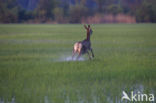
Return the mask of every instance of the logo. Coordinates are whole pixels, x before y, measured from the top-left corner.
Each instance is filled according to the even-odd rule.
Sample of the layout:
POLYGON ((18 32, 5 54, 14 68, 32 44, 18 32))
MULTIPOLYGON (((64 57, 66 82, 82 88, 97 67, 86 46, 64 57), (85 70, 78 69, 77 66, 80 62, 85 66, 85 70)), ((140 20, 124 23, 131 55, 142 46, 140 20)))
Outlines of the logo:
POLYGON ((122 100, 135 101, 152 101, 150 102, 154 101, 154 94, 144 94, 140 92, 139 91, 135 93, 132 91, 131 90, 130 97, 124 90, 122 93, 123 95, 121 100, 124 101, 122 100))

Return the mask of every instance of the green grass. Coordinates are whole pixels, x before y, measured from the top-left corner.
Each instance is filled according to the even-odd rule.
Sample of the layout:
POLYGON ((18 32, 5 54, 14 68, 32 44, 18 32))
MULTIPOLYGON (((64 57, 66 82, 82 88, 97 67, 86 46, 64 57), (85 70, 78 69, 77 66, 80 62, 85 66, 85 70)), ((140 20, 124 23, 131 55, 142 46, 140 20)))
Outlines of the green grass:
POLYGON ((59 58, 71 56, 73 44, 77 41, 83 40, 86 36, 83 25, 75 25, 71 24, 65 25, 39 25, 17 24, 8 24, 10 25, 0 24, 0 101, 10 101, 14 97, 16 103, 117 103, 121 101, 122 91, 124 90, 130 93, 130 91, 142 91, 143 86, 143 93, 154 93, 156 97, 156 24, 114 24, 92 25, 93 33, 91 37, 92 46, 95 56, 94 60, 89 61, 87 55, 84 55, 85 61, 59 61, 59 58))

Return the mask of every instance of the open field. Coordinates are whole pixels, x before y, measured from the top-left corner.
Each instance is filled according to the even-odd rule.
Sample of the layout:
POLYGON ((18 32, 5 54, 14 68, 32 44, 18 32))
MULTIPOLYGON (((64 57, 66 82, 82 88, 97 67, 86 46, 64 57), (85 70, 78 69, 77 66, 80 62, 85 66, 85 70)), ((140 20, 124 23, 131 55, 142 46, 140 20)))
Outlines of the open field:
MULTIPOLYGON (((82 25, 66 24, 68 25, 48 25, 44 24, 40 25, 14 24, 5 25, 0 23, 0 102, 15 101, 15 103, 121 103, 122 92, 123 90, 129 93, 132 91, 139 91, 147 94, 152 93, 156 95, 156 24, 114 24, 92 25, 93 33, 91 37, 92 45, 95 56, 94 60, 89 61, 87 55, 83 55, 84 61, 63 61, 67 58, 71 56, 73 44, 77 41, 82 40, 86 37, 86 33, 82 25)), ((147 102, 140 102, 143 103, 149 103, 147 102)))

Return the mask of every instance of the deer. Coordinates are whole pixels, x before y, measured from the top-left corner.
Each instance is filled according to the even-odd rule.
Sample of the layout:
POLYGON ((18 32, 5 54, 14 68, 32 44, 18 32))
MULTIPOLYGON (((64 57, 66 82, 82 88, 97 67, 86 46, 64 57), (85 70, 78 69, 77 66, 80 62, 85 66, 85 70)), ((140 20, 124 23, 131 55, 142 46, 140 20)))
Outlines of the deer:
POLYGON ((92 30, 89 24, 88 26, 84 25, 84 27, 85 28, 87 33, 86 32, 87 36, 86 39, 82 40, 84 41, 79 41, 75 43, 73 48, 72 55, 72 61, 74 58, 75 54, 79 54, 78 55, 76 59, 77 60, 79 60, 80 56, 87 53, 89 57, 90 61, 93 57, 94 58, 93 48, 92 50, 91 45, 90 36, 91 36, 93 31, 92 30), (89 50, 92 54, 91 56, 89 52, 89 50))

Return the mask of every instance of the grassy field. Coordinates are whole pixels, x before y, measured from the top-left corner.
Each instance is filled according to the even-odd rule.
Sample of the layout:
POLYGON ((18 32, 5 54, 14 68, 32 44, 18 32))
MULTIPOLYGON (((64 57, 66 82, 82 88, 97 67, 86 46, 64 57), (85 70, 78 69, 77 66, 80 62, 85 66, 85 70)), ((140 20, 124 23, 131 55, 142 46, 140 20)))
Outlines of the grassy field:
POLYGON ((71 56, 73 44, 77 41, 82 40, 86 37, 86 33, 82 25, 75 25, 71 24, 63 25, 50 25, 45 24, 39 25, 17 24, 0 24, 0 102, 31 103, 121 103, 121 102, 125 103, 127 101, 121 101, 122 93, 123 90, 129 93, 132 91, 139 91, 146 94, 152 93, 156 95, 156 24, 114 24, 92 25, 93 33, 91 37, 92 47, 94 51, 95 57, 91 62, 86 55, 84 55, 85 61, 63 61, 63 59, 71 56))

